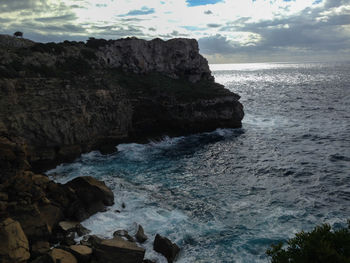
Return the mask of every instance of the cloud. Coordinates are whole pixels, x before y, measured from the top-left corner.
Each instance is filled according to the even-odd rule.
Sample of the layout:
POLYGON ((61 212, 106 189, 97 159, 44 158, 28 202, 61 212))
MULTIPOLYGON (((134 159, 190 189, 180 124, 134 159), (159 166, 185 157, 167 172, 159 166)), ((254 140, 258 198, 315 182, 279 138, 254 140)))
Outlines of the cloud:
POLYGON ((221 24, 209 23, 211 24, 207 24, 207 27, 216 28, 221 27, 221 24))
POLYGON ((200 50, 202 53, 211 55, 220 53, 221 54, 229 54, 235 52, 235 48, 231 42, 225 37, 218 34, 214 36, 205 37, 198 39, 200 50))
POLYGON ((18 30, 24 32, 25 36, 37 41, 76 40, 85 40, 89 37, 108 38, 117 38, 131 36, 149 39, 160 37, 166 39, 174 37, 186 37, 198 39, 202 54, 211 57, 227 57, 227 59, 243 61, 245 57, 247 61, 268 59, 272 57, 283 56, 287 58, 315 56, 319 54, 349 59, 350 33, 350 0, 295 0, 291 1, 277 0, 237 0, 233 1, 215 0, 181 0, 171 1, 147 0, 147 6, 141 6, 137 0, 58 0, 0 0, 0 13, 1 33, 11 34, 18 30))
POLYGON ((136 10, 132 10, 127 13, 123 15, 119 15, 122 16, 133 16, 144 15, 153 14, 155 13, 155 9, 153 8, 149 8, 145 6, 144 6, 140 9, 136 10))
POLYGON ((198 6, 205 5, 214 4, 224 1, 222 0, 187 0, 187 5, 191 7, 192 6, 198 6))
POLYGON ((35 9, 41 5, 47 5, 39 0, 27 0, 23 1, 9 0, 0 0, 0 13, 11 12, 18 11, 16 10, 33 9, 31 10, 35 9))
POLYGON ((76 15, 72 13, 70 14, 68 14, 56 16, 43 17, 39 18, 35 18, 35 21, 42 22, 63 22, 69 20, 74 20, 76 19, 76 15))

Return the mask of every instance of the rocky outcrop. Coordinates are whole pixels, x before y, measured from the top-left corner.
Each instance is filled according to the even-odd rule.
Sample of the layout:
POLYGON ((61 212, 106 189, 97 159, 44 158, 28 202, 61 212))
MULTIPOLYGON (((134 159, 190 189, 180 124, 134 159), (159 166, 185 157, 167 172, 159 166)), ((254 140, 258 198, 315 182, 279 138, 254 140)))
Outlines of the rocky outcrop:
POLYGON ((8 218, 0 222, 0 263, 17 263, 24 262, 29 259, 30 255, 29 250, 29 244, 27 239, 19 223, 10 218, 8 218))
POLYGON ((112 191, 106 186, 104 182, 96 180, 95 178, 88 176, 78 177, 67 183, 67 186, 73 189, 74 193, 77 197, 77 200, 69 206, 74 210, 74 216, 79 222, 89 217, 93 214, 104 209, 105 206, 109 206, 114 204, 114 195, 112 191))
POLYGON ((164 41, 158 38, 150 41, 134 38, 128 38, 107 42, 108 44, 102 45, 97 53, 98 58, 103 62, 106 67, 117 68, 121 67, 124 70, 136 73, 143 73, 158 72, 163 74, 172 78, 178 78, 184 75, 190 82, 196 82, 202 80, 213 80, 208 64, 207 60, 200 55, 197 41, 194 39, 188 39, 180 38, 164 41))
MULTIPOLYGON (((15 144, 10 147, 16 147, 22 144, 26 146, 27 159, 35 171, 44 170, 61 162, 71 161, 82 153, 96 149, 106 152, 113 150, 115 145, 121 142, 144 139, 164 135, 182 135, 188 133, 207 131, 220 127, 240 127, 243 116, 243 108, 239 101, 239 96, 227 90, 222 86, 214 82, 206 60, 199 54, 197 41, 191 39, 176 39, 165 41, 158 39, 148 41, 132 38, 111 41, 91 39, 86 43, 80 42, 49 43, 45 44, 29 42, 25 45, 10 45, 8 40, 2 42, 7 44, 0 47, 0 134, 15 144)), ((0 156, 0 161, 6 166, 14 157, 2 152, 0 156)), ((16 154, 20 155, 21 151, 17 150, 16 154)))
POLYGON ((160 253, 166 257, 168 262, 169 263, 173 263, 176 258, 179 252, 180 252, 180 248, 174 243, 171 242, 168 238, 160 236, 161 235, 157 234, 154 241, 154 247, 153 245, 154 250, 160 253))
POLYGON ((145 234, 144 231, 143 227, 140 225, 138 225, 138 227, 137 231, 135 235, 136 240, 141 243, 145 242, 148 238, 145 234))

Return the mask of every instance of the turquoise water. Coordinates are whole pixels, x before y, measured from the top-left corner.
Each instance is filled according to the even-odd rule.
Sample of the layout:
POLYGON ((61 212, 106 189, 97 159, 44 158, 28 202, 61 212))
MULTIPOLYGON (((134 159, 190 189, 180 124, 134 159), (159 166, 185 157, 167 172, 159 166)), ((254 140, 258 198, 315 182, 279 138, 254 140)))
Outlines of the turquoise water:
POLYGON ((224 84, 227 88, 241 95, 246 114, 242 129, 219 129, 213 132, 174 138, 165 137, 160 141, 152 141, 147 144, 122 144, 117 146, 119 152, 103 156, 98 151, 85 154, 74 163, 61 165, 47 173, 60 182, 65 182, 77 176, 88 175, 104 180, 114 191, 117 203, 105 212, 96 214, 82 223, 96 234, 110 238, 115 230, 125 229, 132 233, 136 231, 136 224, 142 224, 150 239, 144 246, 148 249, 145 257, 166 263, 165 258, 152 251, 152 242, 156 233, 164 235, 177 243, 182 249, 177 262, 268 262, 265 251, 271 243, 287 239, 302 229, 310 230, 317 224, 327 222, 337 227, 343 225, 350 216, 350 64, 324 64, 320 63, 294 64, 263 63, 258 64, 211 65, 212 70, 217 82, 224 84))

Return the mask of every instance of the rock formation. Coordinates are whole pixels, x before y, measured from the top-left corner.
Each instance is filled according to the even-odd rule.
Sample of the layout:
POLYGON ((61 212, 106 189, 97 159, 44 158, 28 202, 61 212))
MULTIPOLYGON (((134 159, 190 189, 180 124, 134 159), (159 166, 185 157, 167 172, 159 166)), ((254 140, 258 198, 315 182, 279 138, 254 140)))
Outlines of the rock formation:
MULTIPOLYGON (((86 42, 36 43, 29 40, 0 35, 0 262, 33 262, 37 263, 60 262, 142 262, 145 252, 126 231, 116 231, 114 239, 102 240, 93 237, 79 245, 75 244, 74 237, 87 234, 88 230, 82 227, 78 222, 114 203, 114 196, 104 183, 90 177, 77 178, 63 185, 50 181, 47 176, 36 173, 64 161, 71 161, 82 153, 95 149, 105 152, 115 149, 117 142, 138 141, 164 135, 178 135, 213 130, 220 127, 240 128, 243 115, 243 107, 239 102, 239 96, 229 91, 219 84, 215 83, 205 59, 199 54, 197 41, 187 39, 176 39, 165 41, 158 39, 148 41, 132 38, 117 40, 90 39, 86 42)), ((178 247, 166 238, 156 236, 155 249, 165 255, 169 262, 173 261, 179 251, 178 247)), ((143 243, 147 238, 140 226, 135 239, 143 243)))
POLYGON ((16 137, 26 145, 27 159, 34 169, 42 170, 64 161, 71 161, 81 153, 95 149, 105 151, 122 141, 143 139, 166 134, 175 135, 212 130, 219 127, 240 127, 243 116, 243 109, 238 100, 239 96, 227 90, 221 85, 214 82, 206 60, 198 52, 198 43, 192 39, 175 39, 164 41, 157 39, 148 41, 132 38, 111 41, 92 39, 86 42, 43 43, 26 42, 22 39, 13 39, 13 45, 7 40, 2 42, 0 37, 0 134, 13 141, 16 137))

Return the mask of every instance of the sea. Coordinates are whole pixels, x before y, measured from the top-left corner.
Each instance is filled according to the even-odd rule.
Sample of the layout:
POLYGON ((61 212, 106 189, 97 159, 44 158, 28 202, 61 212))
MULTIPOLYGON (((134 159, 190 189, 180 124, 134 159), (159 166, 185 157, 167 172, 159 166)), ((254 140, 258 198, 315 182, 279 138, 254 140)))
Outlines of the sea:
POLYGON ((142 225, 149 239, 142 246, 147 249, 145 258, 161 263, 167 262, 165 258, 152 250, 153 239, 157 233, 167 237, 182 249, 176 263, 204 262, 266 263, 270 261, 265 252, 272 244, 288 240, 301 230, 310 231, 318 224, 327 223, 336 228, 344 227, 350 216, 350 63, 276 63, 222 64, 210 65, 215 80, 240 96, 245 112, 242 129, 218 129, 212 132, 194 134, 189 136, 170 138, 165 136, 162 140, 150 141, 145 144, 132 143, 116 145, 118 152, 108 155, 103 155, 97 151, 84 154, 73 163, 62 164, 46 173, 56 181, 64 183, 78 176, 91 176, 104 181, 115 193, 115 204, 104 212, 98 213, 81 223, 95 234, 108 239, 117 230, 124 229, 135 235, 138 223, 142 225))

